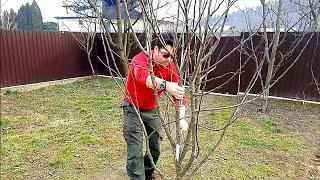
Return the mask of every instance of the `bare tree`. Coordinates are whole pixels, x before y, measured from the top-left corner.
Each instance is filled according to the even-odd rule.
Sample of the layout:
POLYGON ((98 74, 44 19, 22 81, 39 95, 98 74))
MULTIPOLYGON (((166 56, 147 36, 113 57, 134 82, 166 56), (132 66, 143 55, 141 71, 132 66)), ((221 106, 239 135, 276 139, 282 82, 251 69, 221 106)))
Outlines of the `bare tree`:
POLYGON ((95 22, 98 26, 98 34, 100 34, 103 40, 107 40, 113 53, 120 62, 122 67, 121 68, 124 72, 124 77, 127 73, 128 69, 128 58, 131 46, 130 41, 130 36, 128 26, 128 21, 123 12, 123 6, 120 0, 116 0, 114 6, 107 6, 105 1, 97 0, 65 0, 64 2, 69 10, 71 10, 77 15, 82 17, 83 21, 88 22, 88 24, 92 24, 92 22, 89 22, 88 19, 95 22), (89 11, 93 14, 88 14, 87 11, 89 11))
MULTIPOLYGON (((274 1, 277 4, 268 3, 272 6, 278 8, 274 11, 271 11, 272 7, 268 6, 265 0, 260 0, 263 10, 262 18, 263 20, 263 40, 264 48, 263 61, 267 63, 267 73, 265 81, 263 83, 263 94, 264 102, 262 107, 262 111, 266 114, 268 107, 269 92, 272 85, 276 83, 279 79, 274 79, 276 71, 290 58, 295 58, 289 67, 292 67, 297 61, 308 45, 318 25, 319 12, 316 12, 317 7, 319 7, 319 1, 309 1, 307 5, 303 9, 302 4, 296 3, 302 11, 301 16, 296 22, 292 22, 287 24, 284 20, 283 0, 274 1), (299 38, 295 38, 295 40, 290 48, 285 52, 280 52, 279 50, 280 44, 285 43, 286 36, 288 32, 292 31, 294 29, 298 29, 300 32, 299 38), (271 27, 274 31, 272 38, 268 37, 267 26, 266 20, 270 13, 274 13, 276 18, 275 19, 275 28, 271 27), (292 52, 295 51, 298 46, 302 42, 304 43, 302 49, 297 57, 293 57, 292 52), (312 17, 310 18, 304 18, 306 17, 312 17), (299 24, 299 27, 295 27, 299 24), (282 33, 282 39, 280 36, 282 33), (308 39, 305 41, 303 40, 308 39)), ((290 2, 286 2, 287 6, 290 2)), ((290 12, 286 15, 290 16, 290 12)), ((288 68, 286 71, 290 70, 288 68)))
POLYGON ((10 9, 10 12, 6 11, 6 10, 4 11, 2 16, 1 17, 1 28, 4 29, 16 29, 17 27, 16 16, 17 18, 17 13, 15 13, 13 9, 10 9))
MULTIPOLYGON (((66 4, 63 6, 72 11, 73 11, 79 21, 80 26, 84 29, 86 30, 83 32, 71 33, 79 44, 80 48, 86 52, 88 62, 90 66, 92 73, 93 76, 97 75, 96 74, 92 61, 93 56, 92 51, 93 53, 94 45, 96 44, 97 26, 97 14, 89 8, 89 4, 82 2, 73 2, 73 4, 66 4)), ((63 24, 68 28, 69 28, 67 24, 63 24)), ((97 4, 97 1, 92 2, 97 4)))
MULTIPOLYGON (((227 1, 178 1, 178 13, 176 19, 178 24, 182 24, 175 31, 181 30, 181 34, 175 34, 177 51, 180 56, 175 59, 176 66, 179 71, 181 79, 181 85, 189 85, 189 90, 190 104, 189 108, 190 114, 190 127, 187 135, 184 138, 179 132, 178 110, 179 102, 176 102, 176 117, 169 122, 168 112, 163 109, 158 110, 160 116, 163 121, 165 130, 175 155, 176 175, 176 179, 191 178, 208 159, 213 153, 221 142, 228 128, 238 118, 240 113, 246 104, 254 99, 249 100, 247 94, 261 76, 261 69, 265 61, 268 65, 268 71, 264 87, 260 93, 264 95, 269 93, 270 88, 292 67, 302 54, 317 27, 317 21, 319 14, 313 13, 317 2, 313 4, 307 14, 303 13, 301 19, 308 14, 313 14, 311 20, 313 21, 304 21, 311 26, 304 28, 300 39, 299 37, 285 55, 281 54, 278 48, 283 43, 285 38, 280 39, 282 29, 285 28, 287 33, 292 31, 294 24, 285 24, 282 17, 283 13, 282 0, 276 1, 276 11, 273 11, 277 18, 271 19, 271 24, 275 25, 273 36, 271 40, 268 36, 266 22, 267 14, 267 10, 265 1, 261 1, 264 8, 263 20, 256 32, 251 32, 247 38, 243 39, 239 46, 235 48, 212 64, 211 60, 211 56, 217 52, 217 47, 221 45, 221 41, 230 8, 234 5, 236 1, 231 0, 227 1), (206 84, 209 79, 209 73, 213 72, 219 63, 225 61, 230 54, 239 50, 242 45, 250 40, 252 36, 261 32, 263 28, 263 42, 264 48, 262 61, 260 60, 243 97, 238 97, 238 103, 230 107, 221 107, 222 109, 229 108, 234 110, 228 122, 222 128, 210 128, 220 133, 220 137, 216 142, 212 142, 212 147, 203 158, 199 157, 200 151, 198 139, 199 121, 201 121, 199 114, 208 110, 221 109, 217 108, 202 107, 203 100, 209 93, 204 91, 206 84), (278 78, 271 81, 274 76, 275 72, 283 62, 289 58, 291 54, 301 43, 305 43, 300 53, 278 78), (210 26, 209 21, 224 4, 226 9, 216 24, 210 26), (174 134, 168 126, 173 123, 177 126, 174 134), (276 59, 280 57, 280 62, 275 66, 276 59)), ((147 23, 148 32, 157 34, 158 38, 161 39, 159 27, 156 21, 156 10, 152 9, 149 1, 141 1, 143 9, 143 13, 147 23)), ((240 76, 242 64, 236 72, 229 72, 240 76)), ((149 52, 151 43, 149 43, 149 48, 145 49, 145 53, 149 52)), ((151 35, 148 36, 147 42, 151 42, 151 35)), ((299 23, 300 21, 294 23, 299 23)))
MULTIPOLYGON (((189 124, 188 134, 181 134, 179 130, 180 125, 179 108, 181 101, 173 101, 168 95, 165 99, 165 103, 161 105, 160 101, 164 101, 157 96, 157 91, 152 65, 152 43, 155 38, 163 42, 162 33, 158 19, 158 13, 162 11, 163 3, 143 0, 139 1, 144 25, 144 33, 145 37, 144 44, 138 36, 134 26, 135 21, 131 19, 131 8, 130 1, 122 1, 118 0, 116 4, 116 12, 120 12, 120 7, 124 7, 124 14, 117 13, 117 22, 114 27, 117 31, 116 38, 112 39, 109 26, 103 14, 98 15, 100 26, 103 30, 101 33, 102 41, 107 60, 106 67, 116 75, 121 76, 119 68, 111 68, 110 63, 116 64, 117 57, 123 60, 128 60, 129 51, 127 47, 129 40, 123 37, 132 37, 139 48, 143 52, 149 57, 148 65, 150 74, 152 78, 154 93, 158 104, 157 111, 159 116, 162 121, 162 127, 165 131, 171 147, 173 161, 176 170, 175 179, 191 179, 195 174, 209 159, 215 152, 223 140, 227 131, 230 127, 239 117, 246 104, 258 98, 253 98, 249 99, 247 95, 261 76, 261 69, 266 60, 270 66, 270 72, 271 76, 263 84, 265 88, 257 95, 268 94, 270 89, 275 84, 271 80, 274 74, 274 64, 281 41, 282 0, 277 1, 277 10, 273 12, 277 17, 273 23, 276 25, 275 32, 271 41, 268 36, 266 21, 268 13, 265 0, 260 0, 264 8, 263 19, 260 23, 255 31, 251 31, 247 37, 243 37, 237 46, 224 55, 220 56, 216 59, 212 60, 212 56, 220 54, 219 47, 224 47, 223 37, 230 10, 238 0, 222 0, 218 1, 208 0, 199 1, 193 0, 182 1, 178 0, 175 5, 177 8, 177 13, 171 16, 175 21, 176 26, 172 34, 174 38, 175 52, 174 62, 180 77, 180 85, 188 86, 189 103, 187 117, 189 124), (216 107, 213 103, 205 107, 203 102, 216 88, 209 91, 205 91, 208 82, 213 79, 209 76, 217 69, 221 63, 228 61, 228 57, 234 53, 241 53, 245 44, 251 42, 254 35, 261 34, 261 26, 263 30, 263 57, 261 60, 255 53, 249 54, 257 63, 257 67, 248 84, 243 95, 238 97, 238 103, 224 107, 216 107), (212 111, 218 111, 223 109, 230 109, 232 112, 227 122, 219 127, 209 127, 203 128, 200 124, 202 123, 201 114, 212 111), (218 138, 214 140, 207 140, 211 148, 207 150, 201 149, 202 145, 199 140, 200 129, 217 133, 218 138), (174 104, 174 114, 172 114, 172 109, 166 107, 169 104, 174 104), (219 17, 215 23, 211 23, 212 17, 219 17)), ((238 69, 232 72, 228 72, 221 76, 230 76, 221 86, 225 85, 232 79, 238 77, 238 88, 241 85, 241 81, 242 69, 248 60, 243 63, 240 58, 238 69)), ((144 126, 143 130, 146 141, 146 152, 152 160, 148 143, 148 137, 144 126)), ((117 83, 121 92, 125 93, 123 85, 125 80, 113 78, 117 83)), ((167 177, 153 162, 152 164, 162 177, 167 177)), ((98 8, 91 1, 87 1, 95 12, 98 12, 98 8)), ((289 67, 281 76, 283 76, 294 63, 292 63, 289 67)), ((139 114, 138 107, 134 107, 138 116, 139 114)), ((314 32, 315 22, 310 30, 314 32)), ((229 39, 236 41, 235 37, 230 37, 229 39)), ((127 65, 129 61, 123 61, 127 65)), ((240 94, 240 87, 237 93, 240 94)), ((313 19, 317 19, 317 14, 313 19)))
MULTIPOLYGON (((230 0, 226 2, 222 1, 214 3, 214 1, 178 1, 178 11, 183 12, 176 15, 176 20, 180 27, 176 27, 175 35, 176 53, 182 54, 175 59, 176 70, 178 68, 181 79, 180 85, 189 85, 190 107, 189 106, 190 114, 190 126, 187 135, 180 134, 179 127, 179 101, 175 102, 176 108, 176 115, 171 121, 165 108, 158 107, 158 113, 161 118, 163 123, 163 127, 170 142, 174 158, 176 170, 176 179, 190 179, 209 158, 220 144, 228 128, 237 118, 242 107, 244 106, 245 98, 243 98, 239 104, 228 108, 234 109, 232 115, 227 123, 222 127, 214 130, 220 133, 218 140, 212 143, 212 147, 203 158, 199 156, 200 152, 198 138, 199 120, 200 122, 199 114, 213 109, 208 107, 202 108, 202 100, 210 94, 204 91, 208 78, 209 73, 213 71, 218 64, 227 59, 230 54, 237 51, 240 45, 225 56, 218 60, 212 65, 210 61, 213 54, 216 53, 217 48, 220 44, 220 40, 223 34, 229 11, 236 1, 230 0), (217 11, 224 9, 219 22, 212 26, 209 26, 209 20, 214 16, 217 11), (175 127, 170 128, 174 123, 175 127), (180 30, 181 34, 176 33, 180 30)), ((156 13, 148 1, 141 1, 143 9, 143 14, 147 24, 147 48, 145 49, 140 45, 143 51, 151 57, 150 51, 151 47, 152 33, 156 34, 158 39, 162 39, 159 29, 159 25, 156 20, 156 13)), ((149 64, 151 75, 153 75, 151 65, 149 64)), ((154 81, 154 91, 156 86, 154 81)))

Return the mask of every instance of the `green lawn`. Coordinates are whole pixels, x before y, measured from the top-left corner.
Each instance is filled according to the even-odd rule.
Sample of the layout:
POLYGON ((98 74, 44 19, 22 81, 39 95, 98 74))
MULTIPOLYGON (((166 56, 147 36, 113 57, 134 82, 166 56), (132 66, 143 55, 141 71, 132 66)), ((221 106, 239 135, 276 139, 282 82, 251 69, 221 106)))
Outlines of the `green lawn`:
MULTIPOLYGON (((112 80, 103 78, 88 79, 69 84, 52 86, 28 92, 6 91, 1 96, 1 179, 115 179, 126 179, 125 166, 126 147, 122 134, 122 110, 120 106, 123 96, 112 80)), ((320 149, 320 105, 305 106, 299 103, 272 101, 270 115, 262 115, 255 111, 253 107, 249 107, 230 128, 226 135, 225 139, 217 151, 201 169, 194 179, 320 179, 320 167, 315 160, 314 152, 320 149), (296 115, 289 110, 293 108, 301 114, 296 115), (298 116, 307 117, 307 120, 302 119, 298 116)), ((228 119, 232 110, 222 110, 209 113, 203 117, 200 123, 201 127, 220 128, 228 119)), ((162 146, 163 151, 158 166, 169 177, 174 174, 174 166, 168 139, 164 139, 162 146)), ((218 138, 219 133, 203 128, 199 128, 199 139, 201 151, 200 158, 213 146, 212 141, 218 138)), ((234 103, 234 99, 214 96, 210 100, 216 107, 234 103)))

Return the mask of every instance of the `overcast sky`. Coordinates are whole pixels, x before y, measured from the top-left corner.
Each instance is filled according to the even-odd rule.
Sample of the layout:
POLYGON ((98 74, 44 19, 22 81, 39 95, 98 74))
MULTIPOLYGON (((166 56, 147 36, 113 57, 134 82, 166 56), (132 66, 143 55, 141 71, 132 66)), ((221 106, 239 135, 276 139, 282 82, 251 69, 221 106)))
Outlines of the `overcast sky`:
MULTIPOLYGON (((63 16, 66 12, 65 8, 61 8, 63 0, 36 0, 40 8, 44 21, 58 21, 53 17, 58 16, 63 16)), ((0 0, 3 10, 9 10, 11 7, 16 13, 20 7, 28 2, 31 6, 33 0, 0 0)))
MULTIPOLYGON (((64 16, 66 12, 65 8, 61 8, 63 0, 36 0, 41 10, 41 11, 44 21, 53 21, 57 22, 57 20, 53 17, 58 16, 64 16)), ((15 11, 17 12, 20 7, 28 2, 31 4, 33 0, 0 0, 1 4, 2 10, 9 10, 11 7, 15 11)), ((258 5, 260 0, 238 0, 238 1, 233 9, 231 9, 231 12, 237 10, 238 8, 243 9, 246 7, 253 7, 258 5)))

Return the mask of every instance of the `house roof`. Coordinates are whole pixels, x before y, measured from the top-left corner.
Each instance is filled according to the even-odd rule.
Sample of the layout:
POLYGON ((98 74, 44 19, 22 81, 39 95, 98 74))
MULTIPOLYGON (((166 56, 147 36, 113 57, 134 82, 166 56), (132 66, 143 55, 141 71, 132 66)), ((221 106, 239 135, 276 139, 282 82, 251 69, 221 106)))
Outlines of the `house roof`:
MULTIPOLYGON (((109 20, 117 19, 117 15, 115 6, 110 6, 104 5, 102 8, 102 10, 104 18, 111 19, 109 20)), ((131 19, 138 19, 142 17, 142 14, 136 10, 137 4, 134 2, 130 2, 129 5, 128 10, 129 8, 129 14, 131 19)), ((124 17, 126 14, 125 6, 122 3, 120 9, 121 17, 124 17)))
MULTIPOLYGON (((53 18, 60 19, 83 19, 84 17, 74 16, 57 16, 53 18)), ((94 16, 90 17, 86 17, 87 18, 92 18, 92 19, 97 17, 92 17, 94 16)))
POLYGON ((115 6, 116 4, 116 0, 103 0, 103 3, 107 6, 115 6))
MULTIPOLYGON (((117 19, 117 15, 115 5, 115 0, 103 0, 101 6, 102 4, 102 12, 103 18, 111 20, 113 20, 117 19)), ((130 18, 134 20, 142 17, 142 14, 138 11, 137 10, 137 3, 133 0, 128 5, 129 12, 130 16, 130 18)), ((73 10, 75 13, 83 11, 90 9, 91 8, 87 5, 83 4, 78 4, 76 5, 64 5, 63 7, 69 8, 73 10)), ((66 16, 64 17, 60 16, 58 17, 54 17, 57 19, 79 19, 84 17, 70 16, 66 16)), ((121 3, 120 8, 121 17, 124 17, 126 14, 125 6, 121 3)), ((90 18, 97 18, 95 17, 87 17, 90 18)))

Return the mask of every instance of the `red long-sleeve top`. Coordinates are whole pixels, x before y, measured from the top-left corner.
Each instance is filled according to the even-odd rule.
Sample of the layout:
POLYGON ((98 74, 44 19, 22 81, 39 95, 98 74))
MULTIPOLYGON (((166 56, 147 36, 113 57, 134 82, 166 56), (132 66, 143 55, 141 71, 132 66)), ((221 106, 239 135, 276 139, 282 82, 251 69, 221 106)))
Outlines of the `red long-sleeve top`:
MULTIPOLYGON (((125 99, 128 103, 136 105, 139 109, 146 110, 150 110, 156 108, 156 102, 153 89, 146 86, 146 80, 149 74, 148 61, 148 57, 142 52, 133 57, 130 66, 126 83, 126 90, 125 99)), ((176 71, 175 65, 171 62, 165 67, 156 64, 153 62, 153 71, 156 76, 167 81, 174 82, 179 82, 179 77, 176 71)), ((184 97, 182 102, 185 106, 186 102, 186 98, 184 97)), ((160 96, 162 95, 162 91, 158 91, 158 95, 160 96)))

